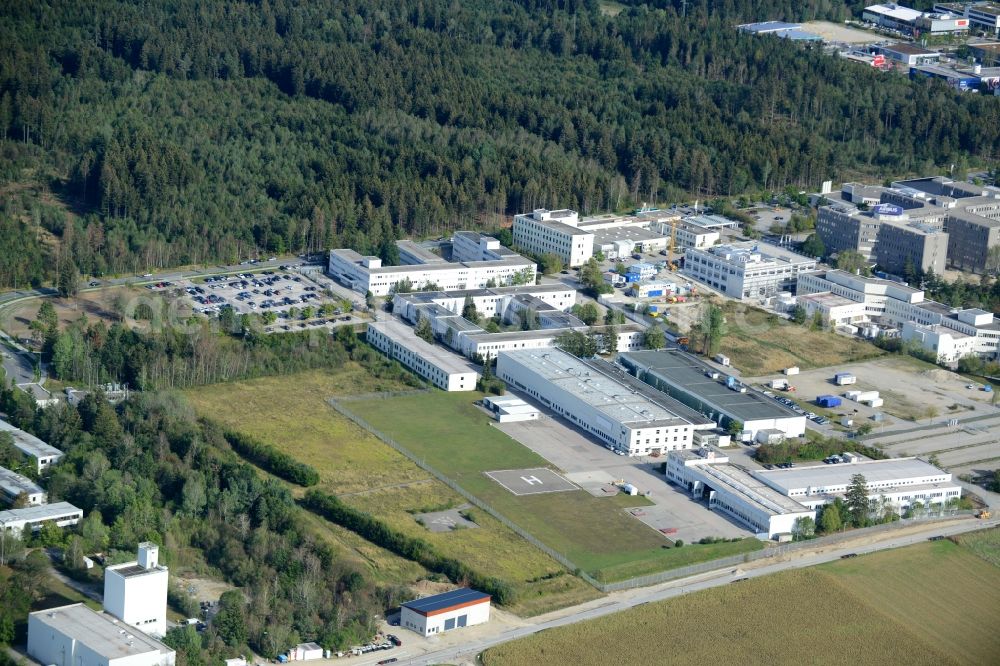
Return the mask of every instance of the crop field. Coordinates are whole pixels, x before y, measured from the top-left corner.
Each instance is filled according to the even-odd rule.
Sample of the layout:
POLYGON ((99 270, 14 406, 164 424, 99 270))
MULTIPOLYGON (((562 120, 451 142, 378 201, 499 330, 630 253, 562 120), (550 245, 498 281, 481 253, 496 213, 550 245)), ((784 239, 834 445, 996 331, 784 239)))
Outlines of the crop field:
POLYGON ((990 529, 975 532, 967 533, 954 538, 958 543, 986 561, 1000 568, 1000 529, 990 529))
POLYGON ((487 666, 517 666, 558 661, 579 666, 646 663, 698 664, 715 663, 801 664, 805 663, 966 664, 993 663, 1000 650, 1000 638, 993 629, 1000 620, 1000 604, 996 604, 996 590, 1000 588, 1000 568, 987 564, 966 547, 944 540, 842 561, 803 570, 794 570, 715 588, 575 625, 549 630, 531 637, 492 648, 481 656, 487 666), (637 641, 637 636, 657 638, 637 641))
POLYGON ((766 312, 736 303, 727 303, 724 307, 726 319, 726 333, 719 343, 719 352, 730 357, 733 366, 739 369, 744 375, 753 376, 775 373, 787 367, 794 366, 806 369, 859 361, 879 357, 886 353, 870 343, 790 323, 766 312))
POLYGON ((515 496, 484 475, 484 471, 546 467, 547 461, 491 425, 489 417, 473 404, 478 394, 434 392, 344 402, 345 406, 379 430, 393 438, 537 538, 600 580, 619 580, 761 547, 756 540, 709 546, 693 545, 678 549, 664 548, 665 538, 622 511, 626 507, 636 505, 636 497, 600 498, 581 490, 535 495, 515 496))
MULTIPOLYGON (((313 371, 287 377, 258 379, 186 390, 185 394, 198 413, 258 438, 315 467, 320 475, 319 489, 338 495, 347 503, 380 518, 402 532, 428 540, 444 554, 462 559, 477 570, 509 580, 518 591, 518 601, 509 609, 516 613, 536 614, 600 596, 593 588, 574 576, 561 574, 562 566, 482 512, 473 512, 479 528, 433 534, 417 523, 412 514, 461 504, 465 500, 400 454, 335 412, 326 401, 329 397, 348 394, 359 395, 383 391, 406 390, 404 386, 371 377, 362 367, 350 364, 335 372, 313 371)), ((307 519, 319 536, 384 582, 403 585, 427 575, 423 568, 370 543, 355 534, 307 513, 307 519)), ((301 495, 303 490, 295 487, 292 492, 301 495)), ((384 407, 385 400, 371 399, 384 407)), ((412 395, 436 395, 437 391, 412 395)))

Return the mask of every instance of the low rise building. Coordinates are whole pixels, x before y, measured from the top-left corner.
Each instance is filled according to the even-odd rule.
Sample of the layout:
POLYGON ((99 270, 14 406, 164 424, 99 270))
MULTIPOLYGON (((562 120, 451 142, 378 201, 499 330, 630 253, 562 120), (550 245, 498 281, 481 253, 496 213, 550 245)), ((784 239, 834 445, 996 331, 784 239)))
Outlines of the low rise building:
POLYGON ((46 523, 52 523, 59 527, 64 527, 78 524, 83 517, 83 511, 67 502, 55 502, 50 504, 36 505, 22 508, 0 511, 0 531, 15 533, 19 536, 39 531, 46 523))
POLYGON ((456 629, 486 623, 490 618, 491 595, 467 588, 462 588, 456 590, 419 599, 401 604, 400 625, 425 637, 435 635, 456 629))
POLYGON ((869 23, 905 34, 914 36, 929 35, 942 35, 968 32, 970 20, 961 15, 938 11, 934 12, 924 12, 906 7, 895 3, 885 3, 866 7, 861 18, 869 23))
POLYGON ((695 498, 707 500, 709 510, 722 512, 747 526, 762 538, 773 538, 778 535, 793 533, 796 521, 802 518, 815 519, 815 511, 776 491, 747 472, 729 463, 729 459, 714 449, 703 448, 698 450, 672 452, 667 456, 666 475, 667 480, 695 498))
POLYGON ((13 444, 25 457, 33 461, 39 474, 40 474, 51 465, 59 461, 63 455, 62 451, 44 442, 38 438, 0 419, 0 432, 9 432, 13 438, 13 444))
POLYGON ((367 342, 383 353, 399 362, 436 386, 446 391, 471 391, 476 389, 479 374, 474 367, 462 358, 439 346, 434 345, 417 336, 413 329, 396 319, 390 319, 369 324, 366 335, 367 342))
POLYGON ((502 396, 487 396, 483 398, 482 403, 484 408, 491 412, 494 418, 500 423, 525 421, 538 419, 540 415, 539 410, 518 397, 510 395, 502 396))
POLYGON ((933 10, 936 12, 954 14, 962 16, 969 20, 970 27, 995 34, 1000 34, 1000 4, 992 2, 974 1, 967 1, 963 2, 939 2, 934 4, 933 10))
POLYGON ((176 652, 159 641, 132 627, 124 626, 110 615, 92 610, 82 603, 29 613, 27 652, 36 662, 53 666, 174 666, 176 658, 176 652))
POLYGON ((805 434, 805 416, 797 413, 751 388, 740 391, 743 386, 737 382, 728 382, 728 378, 692 355, 676 350, 629 352, 621 354, 619 360, 623 367, 642 381, 708 418, 715 424, 727 428, 734 423, 739 425, 742 441, 754 441, 759 430, 778 429, 787 437, 799 437, 805 434))
POLYGON ((110 566, 105 568, 103 602, 104 610, 126 624, 154 636, 165 636, 167 629, 166 613, 169 571, 167 567, 158 563, 158 546, 148 542, 138 544, 138 556, 136 561, 110 566))
POLYGON ((907 43, 894 43, 876 47, 876 51, 885 56, 886 59, 906 67, 936 62, 940 57, 940 52, 929 50, 918 45, 907 43))
POLYGON ((823 464, 781 469, 755 471, 754 476, 780 493, 812 509, 833 502, 836 498, 844 499, 853 477, 858 474, 864 477, 869 499, 873 503, 883 498, 899 510, 906 510, 916 502, 926 505, 939 505, 959 499, 962 493, 960 485, 952 481, 952 475, 924 461, 912 457, 881 460, 868 460, 856 459, 852 462, 837 464, 823 464))
POLYGON ((714 429, 714 423, 669 397, 652 390, 606 362, 582 360, 558 349, 502 352, 498 358, 496 375, 514 389, 541 403, 614 449, 631 456, 635 456, 691 448, 694 429, 714 429))
POLYGON ((43 488, 28 478, 4 467, 0 467, 0 498, 11 504, 23 499, 26 506, 35 506, 45 504, 48 499, 43 488))
POLYGON ((747 301, 768 299, 783 291, 793 291, 800 272, 815 270, 817 264, 816 260, 767 243, 744 242, 716 246, 702 250, 692 248, 686 252, 683 273, 718 290, 729 297, 747 301))

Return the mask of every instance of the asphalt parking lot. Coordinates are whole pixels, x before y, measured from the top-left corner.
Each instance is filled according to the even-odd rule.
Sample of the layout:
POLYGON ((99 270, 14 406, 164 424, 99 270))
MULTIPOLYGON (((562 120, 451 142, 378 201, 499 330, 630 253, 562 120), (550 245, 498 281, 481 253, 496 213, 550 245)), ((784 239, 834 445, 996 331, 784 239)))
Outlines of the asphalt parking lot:
POLYGON ((195 312, 208 316, 218 316, 222 309, 231 307, 236 315, 255 314, 270 318, 264 325, 264 332, 280 332, 358 323, 362 320, 339 298, 329 296, 323 287, 308 276, 291 270, 269 269, 258 272, 246 272, 233 275, 188 279, 150 284, 146 287, 155 292, 165 292, 177 295, 195 312))
POLYGON ((673 539, 680 538, 691 543, 707 536, 734 537, 750 536, 751 532, 721 513, 710 512, 703 503, 693 501, 687 494, 668 484, 659 469, 666 458, 633 458, 615 455, 596 440, 562 419, 544 410, 540 420, 493 425, 545 458, 564 472, 565 478, 596 496, 608 496, 616 481, 632 484, 654 504, 647 506, 638 506, 625 510, 632 516, 673 539))

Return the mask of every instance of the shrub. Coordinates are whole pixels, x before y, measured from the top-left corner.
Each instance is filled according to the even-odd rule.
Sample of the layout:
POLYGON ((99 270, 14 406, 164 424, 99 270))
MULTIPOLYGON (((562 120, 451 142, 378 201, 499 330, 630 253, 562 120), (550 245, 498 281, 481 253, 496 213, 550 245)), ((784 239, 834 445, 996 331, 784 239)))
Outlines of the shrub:
POLYGON ((306 487, 316 485, 319 481, 319 474, 314 468, 298 461, 274 447, 232 430, 224 430, 223 433, 226 440, 235 452, 247 460, 273 474, 288 481, 306 487))

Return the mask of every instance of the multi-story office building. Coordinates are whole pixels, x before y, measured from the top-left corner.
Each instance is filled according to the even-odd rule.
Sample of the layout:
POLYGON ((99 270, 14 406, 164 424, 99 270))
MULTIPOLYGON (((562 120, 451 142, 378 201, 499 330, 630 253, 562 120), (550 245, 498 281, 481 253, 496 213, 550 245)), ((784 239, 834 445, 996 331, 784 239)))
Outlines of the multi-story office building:
POLYGON ((400 241, 400 260, 411 262, 400 266, 384 266, 380 257, 364 256, 351 249, 333 249, 329 255, 328 273, 343 284, 361 293, 371 292, 375 297, 391 294, 399 284, 406 283, 416 290, 431 285, 450 290, 480 288, 513 284, 534 284, 537 266, 531 261, 513 252, 500 247, 497 240, 477 235, 479 252, 471 252, 472 241, 464 237, 453 238, 453 248, 457 247, 463 259, 451 263, 408 241, 400 241))
POLYGON ((1000 324, 995 321, 992 313, 973 308, 965 309, 952 308, 938 302, 925 300, 922 290, 892 281, 861 276, 835 270, 802 274, 798 281, 797 298, 809 314, 818 310, 832 325, 874 322, 899 329, 903 339, 916 341, 925 349, 936 354, 939 362, 953 364, 966 355, 972 354, 984 357, 995 357, 1000 343, 1000 324))
POLYGON ((955 14, 967 18, 970 23, 969 27, 1000 35, 1000 4, 992 2, 940 2, 934 4, 933 10, 937 12, 955 14))
POLYGON ((793 291, 798 276, 801 272, 815 270, 817 260, 766 243, 744 242, 717 246, 705 249, 690 249, 686 252, 683 273, 708 285, 733 298, 745 300, 759 300, 769 298, 783 291, 793 291))
POLYGON ((925 272, 932 270, 939 275, 945 270, 948 250, 949 235, 942 227, 920 222, 886 221, 880 224, 877 257, 878 264, 883 270, 896 275, 904 275, 908 268, 925 272))
POLYGON ((532 212, 516 215, 513 224, 514 245, 536 255, 553 254, 559 257, 566 266, 579 267, 593 256, 594 236, 593 232, 583 230, 578 227, 580 220, 577 212, 565 209, 555 210, 538 209, 532 212))
POLYGON ((442 347, 434 345, 417 336, 413 329, 397 320, 392 319, 369 324, 366 334, 367 342, 388 356, 396 360, 436 386, 446 391, 475 391, 479 375, 475 368, 461 357, 454 354, 442 347))

